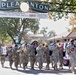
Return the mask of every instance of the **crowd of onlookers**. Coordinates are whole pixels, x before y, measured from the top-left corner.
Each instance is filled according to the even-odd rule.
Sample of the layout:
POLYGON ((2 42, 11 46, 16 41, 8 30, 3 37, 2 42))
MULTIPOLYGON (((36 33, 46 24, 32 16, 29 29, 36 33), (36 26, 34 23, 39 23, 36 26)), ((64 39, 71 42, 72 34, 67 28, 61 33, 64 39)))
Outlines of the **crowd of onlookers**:
POLYGON ((50 64, 53 66, 51 67, 55 69, 53 70, 63 69, 63 66, 68 66, 72 73, 75 73, 74 69, 75 71, 76 56, 76 40, 70 39, 72 40, 65 40, 65 42, 51 42, 51 43, 46 45, 41 43, 36 43, 38 42, 34 43, 36 42, 29 44, 30 43, 26 44, 21 45, 23 46, 18 46, 17 44, 13 46, 11 45, 12 46, 8 46, 6 47, 3 43, 0 47, 0 53, 1 63, 2 67, 4 67, 5 59, 7 56, 9 60, 9 65, 12 70, 13 67, 12 66, 14 62, 14 66, 16 67, 17 70, 19 65, 23 67, 24 71, 28 66, 27 67, 29 61, 30 63, 31 68, 29 68, 34 70, 35 69, 34 66, 37 65, 40 71, 43 67, 43 63, 46 63, 45 67, 47 68, 45 69, 50 69, 50 64))

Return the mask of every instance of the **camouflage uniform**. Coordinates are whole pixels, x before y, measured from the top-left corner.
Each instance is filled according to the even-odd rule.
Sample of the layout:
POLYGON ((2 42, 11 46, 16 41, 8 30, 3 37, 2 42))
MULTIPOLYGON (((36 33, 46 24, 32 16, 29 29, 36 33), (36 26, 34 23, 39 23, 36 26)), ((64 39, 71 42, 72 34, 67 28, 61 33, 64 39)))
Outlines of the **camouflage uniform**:
POLYGON ((53 52, 52 53, 53 65, 54 69, 57 69, 57 65, 59 58, 59 50, 57 45, 55 43, 52 49, 53 52))
POLYGON ((13 51, 12 47, 9 47, 7 51, 9 62, 10 68, 12 68, 13 60, 13 51))
POLYGON ((49 69, 50 59, 50 51, 47 45, 45 48, 45 55, 47 66, 46 64, 46 69, 49 69))
POLYGON ((74 42, 75 53, 76 55, 76 38, 74 42))
POLYGON ((1 55, 1 63, 2 67, 4 67, 5 59, 5 55, 1 55))
POLYGON ((3 44, 1 47, 1 64, 3 68, 4 66, 5 60, 5 56, 7 52, 7 49, 5 45, 3 44))
POLYGON ((41 70, 42 69, 44 58, 43 60, 44 56, 44 47, 40 44, 36 49, 37 53, 36 57, 37 55, 37 59, 39 63, 39 69, 41 70))
POLYGON ((21 68, 22 66, 22 52, 21 54, 22 49, 19 54, 20 61, 19 64, 21 68))
POLYGON ((31 45, 29 49, 28 48, 29 53, 29 57, 31 68, 32 69, 34 69, 35 59, 36 58, 35 53, 34 45, 31 45))
POLYGON ((25 46, 20 52, 21 56, 21 57, 22 62, 23 66, 24 71, 26 67, 27 67, 28 61, 28 52, 25 46))
POLYGON ((60 65, 59 63, 59 68, 63 69, 63 52, 61 47, 59 47, 59 59, 60 65))
POLYGON ((63 53, 62 48, 62 44, 58 43, 58 46, 57 44, 59 51, 59 63, 60 61, 59 68, 62 69, 63 69, 63 53))
POLYGON ((68 47, 67 52, 69 57, 70 65, 70 69, 73 74, 74 72, 76 60, 76 56, 75 49, 73 42, 75 41, 71 40, 71 43, 68 47))
POLYGON ((20 61, 19 56, 20 50, 19 52, 18 47, 17 44, 13 50, 14 56, 14 64, 17 70, 18 70, 18 65, 20 61))
POLYGON ((21 68, 22 66, 21 67, 22 64, 22 55, 23 57, 22 52, 23 48, 22 50, 23 47, 20 47, 19 50, 20 51, 19 54, 19 64, 21 68))

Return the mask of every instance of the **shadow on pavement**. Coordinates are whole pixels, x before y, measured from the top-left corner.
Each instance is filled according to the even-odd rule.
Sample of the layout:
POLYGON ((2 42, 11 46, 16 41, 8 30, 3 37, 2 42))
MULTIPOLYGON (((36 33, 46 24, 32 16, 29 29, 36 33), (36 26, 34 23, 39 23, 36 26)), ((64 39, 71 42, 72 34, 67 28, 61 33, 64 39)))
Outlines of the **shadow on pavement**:
POLYGON ((68 69, 58 70, 53 70, 49 69, 51 70, 19 70, 17 71, 29 74, 37 74, 42 73, 46 74, 44 73, 48 74, 47 73, 51 74, 52 72, 52 74, 65 73, 71 73, 69 69, 67 70, 68 69))

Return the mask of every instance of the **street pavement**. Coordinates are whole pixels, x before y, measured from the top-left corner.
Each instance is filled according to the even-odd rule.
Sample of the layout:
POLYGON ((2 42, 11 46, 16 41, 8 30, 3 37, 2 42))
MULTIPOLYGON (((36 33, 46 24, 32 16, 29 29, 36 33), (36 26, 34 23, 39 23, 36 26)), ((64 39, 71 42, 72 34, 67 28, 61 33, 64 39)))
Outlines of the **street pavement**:
POLYGON ((23 68, 19 66, 18 70, 15 69, 14 64, 13 65, 13 69, 10 69, 9 64, 9 63, 10 62, 6 61, 3 68, 1 65, 1 62, 0 65, 0 75, 66 75, 64 74, 69 75, 76 75, 74 74, 73 74, 70 72, 68 67, 66 66, 63 67, 63 70, 53 70, 53 68, 52 68, 50 63, 50 70, 46 70, 45 66, 46 64, 45 62, 43 65, 43 69, 41 70, 38 69, 38 66, 35 66, 35 70, 31 70, 30 67, 29 63, 28 66, 26 70, 23 70, 23 68))

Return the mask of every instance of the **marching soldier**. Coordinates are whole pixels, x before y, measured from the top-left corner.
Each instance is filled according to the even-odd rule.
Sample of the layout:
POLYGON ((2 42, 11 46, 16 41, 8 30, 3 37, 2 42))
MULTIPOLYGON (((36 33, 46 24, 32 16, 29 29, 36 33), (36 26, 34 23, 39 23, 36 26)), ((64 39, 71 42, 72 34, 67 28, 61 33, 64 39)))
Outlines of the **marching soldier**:
POLYGON ((7 53, 7 48, 4 43, 1 47, 1 63, 2 67, 4 67, 5 59, 5 57, 7 53))
POLYGON ((25 70, 27 66, 28 62, 28 52, 26 48, 26 45, 25 48, 24 46, 20 52, 21 56, 21 60, 23 61, 21 61, 23 65, 23 69, 25 70))
POLYGON ((45 57, 47 65, 46 64, 46 69, 49 69, 50 59, 50 51, 47 45, 45 48, 45 57))
POLYGON ((52 51, 52 57, 54 70, 55 70, 59 69, 57 68, 57 64, 59 59, 59 50, 57 45, 55 44, 57 43, 55 43, 52 49, 53 53, 52 51))
POLYGON ((29 59, 32 71, 33 70, 34 70, 35 58, 36 58, 35 53, 35 49, 33 43, 32 45, 31 43, 30 48, 28 48, 29 54, 29 59))
POLYGON ((18 65, 20 61, 19 56, 20 51, 18 50, 18 46, 16 44, 14 50, 13 48, 14 58, 14 64, 17 70, 18 70, 18 65))
POLYGON ((36 57, 37 55, 37 59, 39 63, 39 68, 41 71, 43 64, 44 52, 44 47, 42 45, 41 43, 36 49, 37 53, 36 57))
POLYGON ((75 69, 76 57, 75 49, 74 44, 74 40, 72 40, 71 39, 70 44, 68 47, 67 52, 69 57, 70 65, 70 69, 72 73, 75 73, 74 69, 75 69))
POLYGON ((60 61, 59 68, 62 69, 63 69, 63 56, 62 45, 61 43, 57 43, 59 44, 57 45, 59 50, 59 63, 60 61))
POLYGON ((8 54, 9 64, 11 69, 12 69, 13 59, 13 51, 12 46, 10 47, 8 47, 7 54, 8 54))

